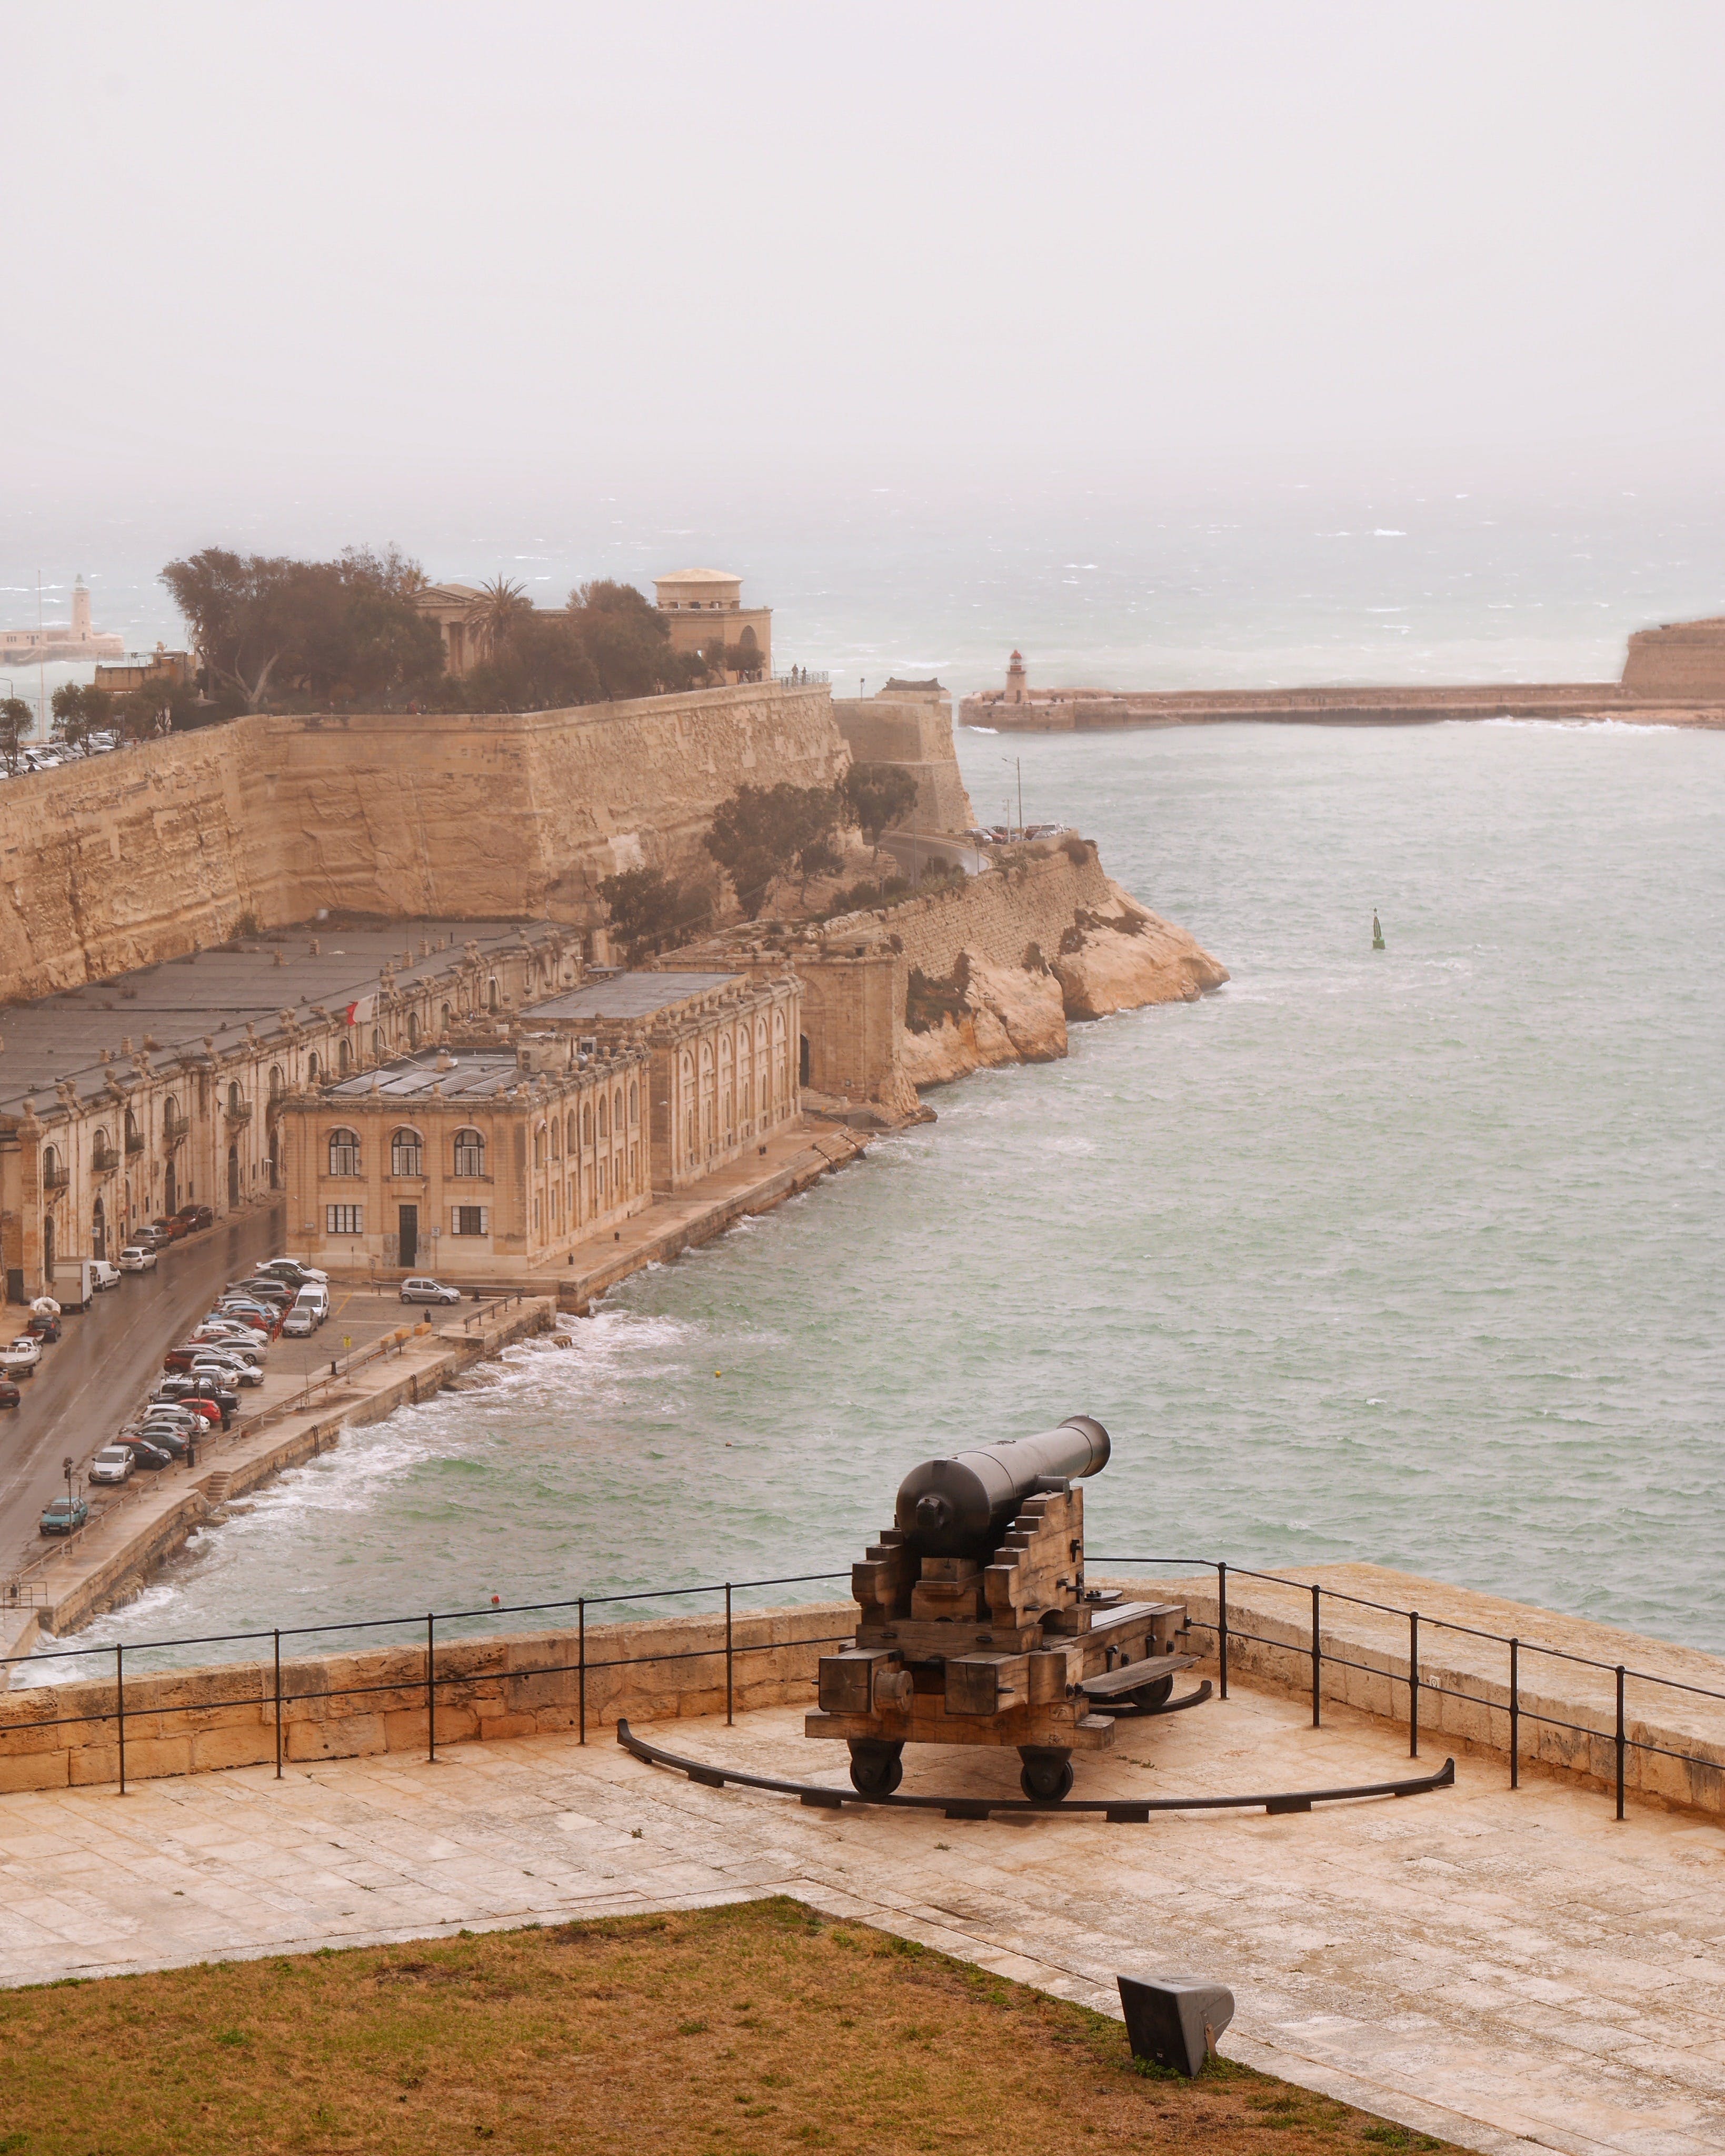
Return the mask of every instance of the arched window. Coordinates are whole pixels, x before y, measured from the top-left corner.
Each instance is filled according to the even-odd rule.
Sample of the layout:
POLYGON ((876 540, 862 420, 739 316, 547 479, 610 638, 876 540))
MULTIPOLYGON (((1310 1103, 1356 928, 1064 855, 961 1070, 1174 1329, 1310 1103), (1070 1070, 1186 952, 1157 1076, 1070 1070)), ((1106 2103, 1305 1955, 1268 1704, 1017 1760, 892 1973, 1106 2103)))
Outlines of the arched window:
POLYGON ((372 1047, 373 1055, 381 1059, 385 1053, 385 1043, 384 1035, 381 1029, 374 1029, 372 1036, 372 1047))
POLYGON ((593 1111, 591 1101, 583 1103, 582 1110, 582 1139, 583 1146, 590 1146, 593 1141, 593 1111))
POLYGON ((43 1184, 44 1188, 52 1189, 63 1186, 68 1179, 65 1171, 62 1168, 57 1147, 51 1145, 44 1147, 41 1160, 43 1184))
POLYGON ((547 1154, 547 1127, 542 1124, 536 1128, 533 1137, 533 1165, 536 1170, 541 1170, 545 1167, 547 1154))
POLYGON ((141 1150, 142 1141, 136 1114, 129 1106, 125 1111, 125 1142, 126 1152, 131 1153, 141 1150))
POLYGON ((393 1132, 391 1142, 391 1174, 395 1177, 418 1178, 424 1173, 423 1140, 421 1133, 410 1127, 400 1127, 393 1132))
POLYGON ((456 1132, 454 1141, 454 1174, 458 1177, 481 1177, 485 1173, 485 1148, 484 1137, 477 1129, 468 1127, 456 1132))
POLYGON ((315 1087, 320 1081, 321 1066, 319 1055, 315 1051, 309 1054, 307 1068, 308 1085, 315 1087))
POLYGON ((328 1172, 331 1177, 353 1177, 360 1174, 360 1143, 358 1134, 351 1128, 338 1127, 331 1131, 328 1140, 328 1172))
POLYGON ((631 1082, 629 1091, 629 1120, 632 1127, 639 1122, 639 1090, 636 1082, 631 1082))
POLYGON ((441 1007, 441 1026, 443 1032, 446 1034, 450 1028, 453 1019, 452 1006, 445 1001, 441 1007))
POLYGON ((269 1075, 268 1084, 269 1099, 272 1106, 281 1098, 284 1090, 284 1075, 281 1067, 278 1065, 271 1066, 269 1075))
POLYGON ((344 1076, 349 1073, 352 1065, 351 1045, 344 1036, 338 1045, 338 1069, 344 1076))
POLYGON ((228 1111, 235 1116, 240 1113, 244 1104, 241 1088, 236 1081, 229 1083, 228 1090, 228 1111))
POLYGON ((619 1086, 613 1096, 613 1128, 615 1134, 620 1137, 624 1129, 624 1096, 622 1090, 619 1086))
POLYGON ((608 1135, 607 1097, 601 1094, 598 1102, 598 1135, 602 1139, 608 1135))
POLYGON ((495 975, 489 979, 487 988, 487 1008, 494 1014, 501 1009, 501 993, 498 982, 495 975))
POLYGON ((418 1048, 420 1034, 419 1023, 417 1013, 410 1010, 407 1016, 407 1030, 408 1042, 410 1050, 418 1048))
POLYGON ((550 1153, 552 1162, 560 1161, 562 1151, 562 1123, 560 1116, 552 1116, 549 1124, 550 1153))
POLYGON ((572 1158, 578 1151, 579 1140, 578 1115, 574 1109, 571 1108, 567 1113, 566 1127, 566 1145, 568 1154, 572 1158))

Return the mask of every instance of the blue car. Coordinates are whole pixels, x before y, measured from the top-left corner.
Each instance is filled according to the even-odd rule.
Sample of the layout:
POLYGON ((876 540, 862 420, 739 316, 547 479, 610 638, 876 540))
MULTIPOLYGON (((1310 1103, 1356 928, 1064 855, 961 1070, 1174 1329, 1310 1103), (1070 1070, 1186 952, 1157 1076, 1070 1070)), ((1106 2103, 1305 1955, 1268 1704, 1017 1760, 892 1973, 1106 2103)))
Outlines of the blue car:
POLYGON ((44 1535, 68 1535, 85 1525, 89 1517, 88 1507, 81 1497, 59 1496, 52 1501, 41 1516, 39 1531, 44 1535))

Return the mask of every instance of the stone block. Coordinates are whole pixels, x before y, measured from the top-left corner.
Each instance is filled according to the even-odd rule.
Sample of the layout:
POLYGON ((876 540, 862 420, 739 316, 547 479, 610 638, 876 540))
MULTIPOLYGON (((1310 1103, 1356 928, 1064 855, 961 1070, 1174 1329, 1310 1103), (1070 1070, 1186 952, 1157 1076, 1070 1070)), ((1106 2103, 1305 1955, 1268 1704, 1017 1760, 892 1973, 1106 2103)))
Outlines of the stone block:
POLYGON ((295 1761, 362 1756, 388 1750, 384 1718, 381 1712, 308 1720, 290 1719, 285 1726, 286 1757, 295 1761))
MULTIPOLYGON (((189 1736, 149 1738, 135 1742, 128 1725, 125 1767, 128 1781, 183 1775, 191 1771, 192 1748, 189 1736)), ((69 1780, 74 1786, 119 1781, 119 1747, 105 1743, 74 1750, 69 1754, 69 1780)))
POLYGON ((28 1755, 0 1757, 0 1794, 4 1794, 67 1786, 70 1781, 69 1763, 72 1755, 68 1750, 57 1748, 28 1755))
POLYGON ((192 1773, 201 1773, 263 1763, 273 1764, 276 1753, 273 1724, 259 1725, 254 1713, 250 1725, 201 1731, 193 1734, 190 1741, 192 1773))
POLYGON ((477 1734, 481 1740, 490 1741, 540 1734, 540 1726, 536 1717, 529 1714, 499 1712, 480 1717, 477 1734))

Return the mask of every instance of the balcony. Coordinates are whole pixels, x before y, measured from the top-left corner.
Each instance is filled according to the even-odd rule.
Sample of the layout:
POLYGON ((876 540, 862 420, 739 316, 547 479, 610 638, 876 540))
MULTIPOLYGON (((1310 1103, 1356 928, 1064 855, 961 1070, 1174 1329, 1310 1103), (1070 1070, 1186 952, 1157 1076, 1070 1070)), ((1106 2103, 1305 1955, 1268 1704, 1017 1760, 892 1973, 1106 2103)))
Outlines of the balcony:
POLYGON ((64 1166, 56 1166, 44 1169, 42 1178, 43 1188, 48 1191, 59 1191, 68 1188, 70 1181, 69 1168, 64 1166))
POLYGON ((141 1131, 131 1130, 126 1132, 125 1138, 125 1152, 128 1158, 141 1155, 145 1150, 146 1141, 141 1131))
POLYGON ((189 1120, 182 1116, 164 1116, 162 1126, 162 1140, 165 1147, 171 1147, 177 1146, 187 1137, 190 1127, 189 1120))
POLYGON ((253 1116, 253 1106, 250 1102, 243 1101, 237 1105, 229 1105, 225 1111, 225 1120, 229 1128, 239 1128, 249 1123, 253 1116))
POLYGON ((110 1145, 94 1148, 92 1155, 92 1171, 100 1176, 115 1173, 120 1165, 121 1155, 110 1145))

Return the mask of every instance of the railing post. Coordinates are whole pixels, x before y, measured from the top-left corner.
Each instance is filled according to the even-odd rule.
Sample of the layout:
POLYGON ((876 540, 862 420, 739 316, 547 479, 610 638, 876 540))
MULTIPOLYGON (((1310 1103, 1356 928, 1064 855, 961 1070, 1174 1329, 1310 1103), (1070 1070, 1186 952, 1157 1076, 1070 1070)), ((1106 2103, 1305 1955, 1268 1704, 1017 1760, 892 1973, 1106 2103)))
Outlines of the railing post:
POLYGON ((123 1644, 116 1644, 116 1651, 119 1794, 123 1797, 126 1793, 123 1644))
POLYGON ((1223 1561, 1217 1563, 1219 1609, 1218 1616, 1219 1688, 1220 1699, 1226 1701, 1229 1695, 1229 1657, 1228 1645, 1226 1563, 1223 1561))
POLYGON ((587 1677, 584 1598, 578 1599, 578 1650, 579 1732, 579 1743, 584 1746, 587 1741, 587 1677))
POLYGON ((1510 1753, 1510 1785, 1512 1790, 1519 1787, 1518 1736, 1519 1710, 1518 1692, 1518 1638, 1512 1637, 1510 1643, 1509 1708, 1510 1753))
POLYGON ((727 1727, 734 1726, 734 1646, 732 1585, 728 1581, 725 1586, 725 1645, 726 1720, 727 1727))
POLYGON ((1625 1666, 1619 1664, 1616 1668, 1615 1780, 1616 1819, 1620 1822, 1625 1817, 1626 1735, 1625 1731, 1625 1666))
POLYGON ((1409 1729, 1410 1758, 1419 1758, 1419 1619, 1417 1611, 1409 1613, 1409 1729))
POLYGON ((280 1634, 278 1627, 274 1632, 274 1685, 275 1779, 282 1779, 283 1772, 282 1697, 280 1651, 280 1634))
POLYGON ((1312 1726, 1316 1728, 1321 1727, 1321 1703, 1320 1586, 1315 1583, 1312 1585, 1312 1633, 1311 1661, 1312 1726))
POLYGON ((426 1687, 428 1717, 428 1762, 435 1761, 435 1748, 434 1620, 434 1614, 427 1613, 426 1687))

